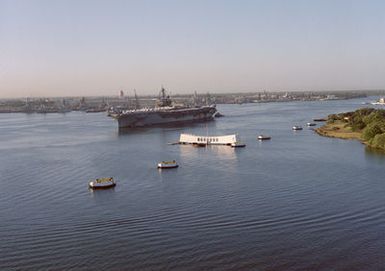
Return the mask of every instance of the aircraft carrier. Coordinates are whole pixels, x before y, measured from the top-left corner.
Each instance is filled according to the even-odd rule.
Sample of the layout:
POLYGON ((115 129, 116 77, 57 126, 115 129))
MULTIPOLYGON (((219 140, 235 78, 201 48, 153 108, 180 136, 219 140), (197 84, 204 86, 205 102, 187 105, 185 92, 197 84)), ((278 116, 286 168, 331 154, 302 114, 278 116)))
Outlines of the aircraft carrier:
POLYGON ((212 120, 217 112, 215 105, 197 106, 181 106, 173 105, 173 102, 166 92, 164 88, 162 88, 158 99, 154 108, 145 108, 130 110, 122 110, 109 112, 109 115, 118 121, 119 128, 131 128, 170 124, 183 124, 195 121, 205 121, 212 120))

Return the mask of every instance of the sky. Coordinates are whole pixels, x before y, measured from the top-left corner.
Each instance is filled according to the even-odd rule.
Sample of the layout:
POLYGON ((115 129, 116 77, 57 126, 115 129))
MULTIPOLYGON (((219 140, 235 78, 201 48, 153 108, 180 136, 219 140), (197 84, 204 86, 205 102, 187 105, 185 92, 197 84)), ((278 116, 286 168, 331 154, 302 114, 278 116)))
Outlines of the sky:
POLYGON ((117 95, 120 90, 132 95, 134 88, 139 95, 157 94, 162 85, 175 94, 194 93, 248 92, 255 91, 295 91, 385 89, 385 1, 365 0, 280 0, 115 0, 0 0, 0 97, 117 95))

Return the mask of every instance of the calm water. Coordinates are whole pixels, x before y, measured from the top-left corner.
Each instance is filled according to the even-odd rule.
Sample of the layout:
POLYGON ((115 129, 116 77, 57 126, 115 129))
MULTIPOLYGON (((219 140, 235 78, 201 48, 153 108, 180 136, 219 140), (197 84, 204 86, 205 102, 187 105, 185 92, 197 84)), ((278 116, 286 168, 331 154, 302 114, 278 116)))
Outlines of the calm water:
POLYGON ((0 114, 0 270, 261 270, 383 270, 385 266, 385 156, 368 150, 358 142, 320 137, 306 127, 301 131, 293 132, 290 127, 297 124, 304 125, 315 117, 362 107, 363 100, 227 105, 217 106, 226 117, 188 127, 154 128, 118 134, 117 123, 102 114, 69 113, 65 114, 0 114), (166 144, 177 141, 181 132, 216 135, 238 132, 248 147, 242 149, 234 149, 223 146, 200 148, 166 144), (91 191, 86 187, 89 179, 113 175, 119 183, 114 190, 91 191), (157 160, 176 159, 181 164, 177 170, 161 171, 156 170, 157 160), (260 132, 272 136, 272 141, 258 142, 256 137, 260 132))

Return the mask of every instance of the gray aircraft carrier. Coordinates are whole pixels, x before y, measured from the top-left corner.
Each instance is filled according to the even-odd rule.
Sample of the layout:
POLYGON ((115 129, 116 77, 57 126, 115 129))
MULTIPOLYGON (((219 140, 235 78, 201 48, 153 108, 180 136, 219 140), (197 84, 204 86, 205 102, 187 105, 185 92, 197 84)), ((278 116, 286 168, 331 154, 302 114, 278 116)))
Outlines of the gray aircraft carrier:
POLYGON ((145 108, 130 110, 122 110, 116 111, 112 110, 109 115, 118 121, 119 128, 131 128, 170 124, 182 124, 195 121, 205 121, 212 120, 217 112, 215 105, 197 106, 180 106, 173 105, 173 103, 169 96, 167 96, 164 88, 162 88, 158 99, 154 108, 145 108))

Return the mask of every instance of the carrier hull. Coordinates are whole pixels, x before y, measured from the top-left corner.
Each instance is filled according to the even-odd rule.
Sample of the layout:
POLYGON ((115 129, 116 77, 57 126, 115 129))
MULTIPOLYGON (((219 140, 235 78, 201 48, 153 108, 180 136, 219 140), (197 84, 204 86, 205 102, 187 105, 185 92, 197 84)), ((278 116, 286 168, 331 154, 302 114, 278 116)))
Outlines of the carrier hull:
POLYGON ((205 107, 193 108, 176 109, 162 110, 151 110, 147 111, 141 110, 125 113, 120 114, 115 117, 118 122, 119 128, 128 128, 143 127, 159 125, 176 124, 182 124, 195 121, 206 121, 214 119, 214 115, 217 111, 215 106, 203 106, 205 107))

